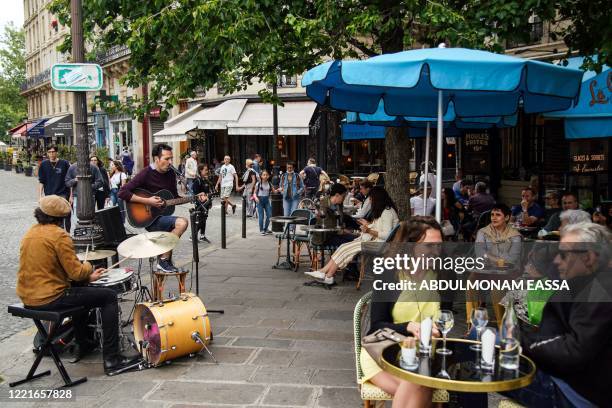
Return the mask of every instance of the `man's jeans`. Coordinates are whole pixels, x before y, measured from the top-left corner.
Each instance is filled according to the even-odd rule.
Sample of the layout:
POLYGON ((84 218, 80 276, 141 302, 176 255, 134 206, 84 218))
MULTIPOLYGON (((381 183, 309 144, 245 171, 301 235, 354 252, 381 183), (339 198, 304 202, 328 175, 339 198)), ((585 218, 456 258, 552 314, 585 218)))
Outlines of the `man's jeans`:
POLYGON ((296 210, 298 205, 300 201, 300 197, 293 197, 293 198, 286 199, 288 198, 283 198, 283 202, 284 216, 290 216, 293 211, 296 210))
MULTIPOLYGON (((41 306, 28 306, 29 309, 52 311, 77 306, 84 306, 87 310, 100 307, 101 311, 103 334, 103 355, 105 360, 119 353, 119 339, 118 335, 119 327, 119 312, 116 292, 107 288, 83 287, 73 287, 66 290, 64 295, 52 302, 41 306)), ((87 343, 87 319, 88 313, 73 315, 73 322, 76 340, 78 344, 82 345, 87 343)))

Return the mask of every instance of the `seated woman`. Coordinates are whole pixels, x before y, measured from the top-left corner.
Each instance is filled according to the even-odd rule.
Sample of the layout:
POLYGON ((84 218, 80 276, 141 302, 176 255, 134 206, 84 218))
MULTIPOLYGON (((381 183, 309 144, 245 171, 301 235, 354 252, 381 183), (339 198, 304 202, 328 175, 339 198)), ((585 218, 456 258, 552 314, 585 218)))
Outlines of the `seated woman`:
MULTIPOLYGON (((440 308, 438 292, 430 291, 422 296, 417 296, 417 291, 403 291, 395 301, 389 301, 386 294, 379 297, 386 297, 379 300, 373 299, 370 309, 370 314, 371 325, 368 334, 383 328, 390 328, 403 335, 420 337, 420 322, 424 319, 435 315, 440 308)), ((414 384, 400 379, 387 372, 383 371, 364 348, 359 357, 363 373, 362 382, 369 381, 394 397, 392 407, 427 407, 431 405, 432 389, 414 384)), ((423 216, 413 216, 407 221, 402 221, 390 245, 391 249, 397 244, 404 243, 439 243, 443 241, 441 228, 433 217, 423 216)), ((433 271, 419 270, 406 274, 402 271, 391 271, 395 279, 421 280, 434 278, 433 271)), ((439 333, 434 326, 433 335, 439 338, 439 333)), ((380 293, 375 291, 375 296, 380 293)))
POLYGON ((384 242, 394 227, 398 224, 399 220, 396 207, 392 200, 384 188, 380 187, 373 187, 370 192, 371 206, 371 216, 373 221, 370 223, 364 219, 357 220, 361 226, 361 234, 352 241, 343 244, 339 246, 332 256, 330 261, 319 271, 313 271, 305 272, 305 274, 324 281, 327 284, 334 284, 334 276, 337 271, 346 267, 356 255, 360 253, 362 248, 362 243, 370 241, 384 242))
MULTIPOLYGON (((496 203, 491 210, 491 223, 487 226, 478 230, 475 243, 475 252, 477 257, 487 258, 487 267, 499 268, 506 267, 510 264, 518 264, 521 253, 521 246, 522 238, 520 233, 509 225, 511 212, 508 206, 502 203, 496 203)), ((498 322, 500 322, 503 315, 503 307, 499 304, 505 293, 491 291, 491 298, 494 311, 498 322)), ((472 308, 479 307, 479 302, 473 299, 473 293, 468 293, 468 300, 466 303, 466 311, 468 318, 471 316, 472 308)), ((480 274, 476 277, 483 280, 489 276, 480 274)), ((497 274, 495 278, 501 278, 497 274)))

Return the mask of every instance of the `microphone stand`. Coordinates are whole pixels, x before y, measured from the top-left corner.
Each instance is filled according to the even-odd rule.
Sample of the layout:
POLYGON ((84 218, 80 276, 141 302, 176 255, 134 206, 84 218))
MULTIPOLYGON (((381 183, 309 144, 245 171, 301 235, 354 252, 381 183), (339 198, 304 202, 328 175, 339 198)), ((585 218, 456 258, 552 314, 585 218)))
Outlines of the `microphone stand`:
MULTIPOLYGON (((192 259, 194 263, 195 269, 196 291, 196 295, 199 296, 199 247, 198 249, 199 242, 197 238, 198 224, 199 226, 198 213, 203 210, 196 208, 199 204, 197 201, 198 199, 193 193, 192 186, 187 185, 186 178, 172 165, 171 168, 179 180, 179 183, 183 183, 186 188, 188 193, 193 197, 195 206, 189 210, 190 214, 191 233, 192 241, 192 259)), ((207 313, 215 313, 224 314, 224 310, 213 310, 207 309, 207 313)))

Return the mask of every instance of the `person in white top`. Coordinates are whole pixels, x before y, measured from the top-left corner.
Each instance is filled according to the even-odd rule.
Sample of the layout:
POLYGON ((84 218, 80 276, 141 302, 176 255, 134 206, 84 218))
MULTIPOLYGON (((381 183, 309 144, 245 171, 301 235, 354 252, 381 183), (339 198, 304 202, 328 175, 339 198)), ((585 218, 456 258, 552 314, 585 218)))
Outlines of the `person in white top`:
POLYGON ((330 261, 320 271, 305 272, 306 275, 322 280, 326 284, 334 284, 334 276, 337 271, 344 268, 350 263, 353 258, 361 252, 362 243, 371 241, 380 242, 386 241, 393 230, 399 223, 399 219, 397 209, 391 198, 384 188, 375 185, 370 191, 369 196, 371 200, 371 217, 373 221, 370 223, 363 219, 358 220, 360 225, 361 233, 355 240, 346 243, 339 246, 337 250, 333 253, 330 261))
POLYGON ((122 165, 121 161, 117 160, 112 160, 110 163, 110 198, 113 206, 119 206, 121 214, 122 221, 125 222, 125 205, 123 200, 118 197, 118 191, 123 185, 127 183, 127 176, 122 165))
POLYGON ((431 197, 431 186, 428 182, 427 189, 427 195, 426 204, 423 196, 424 184, 425 183, 421 183, 419 187, 419 195, 411 197, 410 201, 411 213, 413 215, 424 216, 422 215, 428 216, 432 215, 434 211, 436 200, 431 197))
POLYGON ((357 212, 353 217, 355 220, 360 219, 367 218, 371 210, 371 200, 369 196, 370 191, 373 187, 372 181, 367 180, 363 180, 360 184, 360 193, 366 198, 357 212))
MULTIPOLYGON (((434 172, 434 167, 432 162, 429 162, 428 172, 427 177, 427 181, 430 183, 432 192, 431 191, 431 195, 435 197, 436 191, 436 175, 434 172)), ((419 179, 419 184, 421 184, 425 182, 424 162, 422 165, 422 171, 421 175, 419 179)), ((416 215, 423 215, 420 213, 416 215)))
POLYGON ((198 176, 197 167, 198 169, 197 154, 195 151, 191 151, 190 156, 186 161, 185 166, 185 175, 188 193, 191 194, 193 183, 198 176))
POLYGON ((239 189, 237 173, 234 167, 230 162, 231 160, 230 156, 224 156, 224 164, 220 168, 219 173, 219 177, 217 181, 215 189, 219 192, 219 184, 221 187, 220 196, 224 203, 229 204, 232 208, 232 212, 235 213, 236 209, 236 205, 231 202, 229 198, 232 192, 234 185, 237 191, 239 189))

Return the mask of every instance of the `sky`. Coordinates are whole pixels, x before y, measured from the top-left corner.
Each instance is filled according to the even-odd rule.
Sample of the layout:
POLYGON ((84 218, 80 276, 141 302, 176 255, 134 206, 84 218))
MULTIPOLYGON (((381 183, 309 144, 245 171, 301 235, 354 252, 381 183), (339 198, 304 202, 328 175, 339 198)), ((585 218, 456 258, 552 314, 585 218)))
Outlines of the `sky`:
POLYGON ((24 0, 2 0, 2 13, 0 13, 0 32, 3 32, 5 26, 8 22, 13 21, 14 25, 18 27, 22 26, 24 18, 23 7, 24 0))

